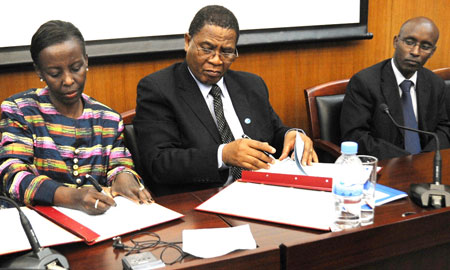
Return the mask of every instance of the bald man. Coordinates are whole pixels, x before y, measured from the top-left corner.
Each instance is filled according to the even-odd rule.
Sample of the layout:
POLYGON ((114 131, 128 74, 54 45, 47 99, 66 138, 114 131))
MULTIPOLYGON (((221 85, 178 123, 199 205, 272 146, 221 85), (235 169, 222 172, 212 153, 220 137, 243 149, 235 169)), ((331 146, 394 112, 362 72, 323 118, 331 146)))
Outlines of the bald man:
POLYGON ((393 58, 385 60, 361 71, 354 75, 349 82, 343 104, 341 116, 341 128, 342 140, 358 141, 360 154, 366 154, 376 156, 379 160, 435 150, 436 142, 432 136, 414 133, 398 129, 380 108, 380 104, 386 104, 397 123, 431 132, 435 132, 439 137, 441 149, 449 147, 450 134, 448 118, 446 112, 444 93, 445 88, 443 80, 423 66, 436 50, 436 46, 439 36, 439 30, 431 19, 423 17, 417 17, 406 21, 401 27, 398 35, 394 37, 393 44, 395 51, 393 58))

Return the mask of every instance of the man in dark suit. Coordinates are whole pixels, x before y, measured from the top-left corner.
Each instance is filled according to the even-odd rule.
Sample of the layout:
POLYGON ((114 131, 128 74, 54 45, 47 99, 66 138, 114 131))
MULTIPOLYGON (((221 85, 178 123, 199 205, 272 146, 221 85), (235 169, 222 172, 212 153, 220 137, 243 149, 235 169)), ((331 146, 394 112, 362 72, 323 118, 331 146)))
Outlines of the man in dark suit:
POLYGON ((435 150, 435 143, 434 137, 403 130, 396 128, 386 113, 380 110, 380 104, 386 104, 394 118, 399 124, 437 133, 442 148, 449 147, 449 125, 446 113, 444 81, 423 66, 435 51, 439 35, 438 27, 429 19, 424 17, 418 17, 406 21, 402 26, 398 35, 394 37, 394 43, 395 53, 392 59, 385 60, 354 75, 349 82, 342 107, 341 120, 341 129, 343 140, 357 141, 359 145, 359 153, 373 155, 380 159, 384 159, 435 150))
MULTIPOLYGON (((208 6, 201 9, 195 16, 185 37, 186 60, 149 75, 142 79, 138 86, 137 108, 134 124, 140 147, 141 159, 146 172, 147 184, 158 195, 222 186, 231 182, 238 177, 234 172, 240 168, 252 170, 266 168, 275 161, 265 151, 283 159, 287 157, 294 146, 296 131, 285 127, 269 103, 268 90, 263 80, 254 74, 229 70, 230 66, 238 55, 236 47, 239 34, 239 27, 235 16, 226 8, 219 6, 208 6), (222 138, 228 131, 233 134, 222 138), (213 95, 213 89, 219 93, 213 95)), ((302 161, 305 165, 317 160, 317 156, 313 149, 311 140, 301 132, 305 147, 302 161)))

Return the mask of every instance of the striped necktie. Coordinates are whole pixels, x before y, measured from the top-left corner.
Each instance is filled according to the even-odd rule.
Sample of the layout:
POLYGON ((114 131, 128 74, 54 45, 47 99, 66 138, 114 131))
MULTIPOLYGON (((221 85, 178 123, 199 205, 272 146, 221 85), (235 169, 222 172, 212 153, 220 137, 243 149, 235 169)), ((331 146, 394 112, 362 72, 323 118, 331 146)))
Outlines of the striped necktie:
MULTIPOLYGON (((211 87, 210 93, 214 99, 214 112, 216 116, 217 124, 219 131, 221 137, 222 143, 228 143, 234 140, 234 137, 224 115, 222 99, 221 98, 222 92, 219 86, 215 84, 211 87)), ((241 169, 233 166, 230 170, 234 180, 241 178, 241 169)))

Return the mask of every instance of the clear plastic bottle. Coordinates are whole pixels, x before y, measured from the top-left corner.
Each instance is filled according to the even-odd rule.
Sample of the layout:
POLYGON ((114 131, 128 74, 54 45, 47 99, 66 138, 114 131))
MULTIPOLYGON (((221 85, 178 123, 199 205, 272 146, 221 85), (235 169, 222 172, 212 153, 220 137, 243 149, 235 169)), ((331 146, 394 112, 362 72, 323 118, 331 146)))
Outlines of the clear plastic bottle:
POLYGON ((356 155, 358 147, 358 144, 354 142, 343 142, 341 145, 341 151, 342 155, 334 162, 340 166, 337 167, 335 177, 333 177, 333 192, 335 204, 335 216, 332 230, 337 230, 359 227, 361 223, 361 202, 363 194, 363 184, 361 180, 361 176, 363 171, 363 166, 360 160, 356 155))

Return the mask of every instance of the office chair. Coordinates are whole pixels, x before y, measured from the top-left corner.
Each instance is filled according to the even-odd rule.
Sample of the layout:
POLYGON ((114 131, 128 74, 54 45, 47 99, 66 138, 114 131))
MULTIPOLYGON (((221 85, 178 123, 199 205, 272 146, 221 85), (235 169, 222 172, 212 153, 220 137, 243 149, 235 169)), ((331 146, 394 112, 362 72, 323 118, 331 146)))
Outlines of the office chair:
POLYGON ((341 155, 340 150, 341 137, 340 128, 340 117, 343 100, 346 89, 349 79, 343 79, 326 83, 310 88, 304 90, 308 116, 315 149, 319 157, 319 162, 333 162, 341 155))
POLYGON ((133 120, 135 116, 135 109, 132 109, 121 113, 124 125, 124 143, 130 152, 135 166, 135 170, 138 174, 142 176, 142 169, 140 161, 139 153, 136 136, 133 125, 133 120))
POLYGON ((439 76, 444 80, 446 89, 446 99, 445 97, 446 102, 446 106, 448 118, 450 119, 450 67, 446 67, 448 68, 442 68, 433 70, 434 73, 439 76))

